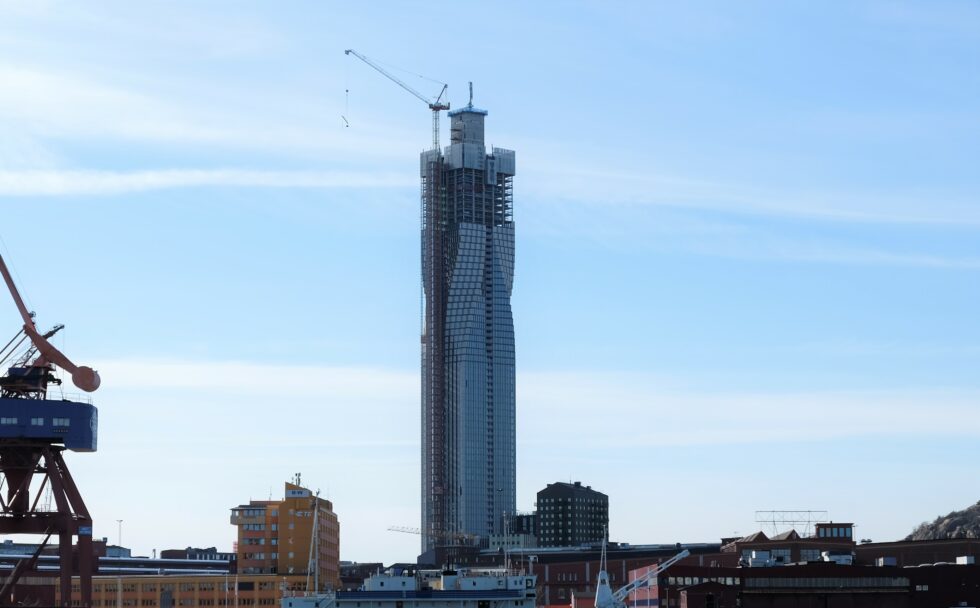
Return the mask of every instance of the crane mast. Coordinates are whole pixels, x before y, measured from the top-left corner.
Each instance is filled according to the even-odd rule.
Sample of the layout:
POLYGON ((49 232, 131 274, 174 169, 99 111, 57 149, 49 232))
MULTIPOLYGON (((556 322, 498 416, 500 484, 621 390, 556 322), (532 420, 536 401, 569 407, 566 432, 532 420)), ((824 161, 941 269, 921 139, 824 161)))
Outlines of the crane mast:
POLYGON ((344 54, 356 57, 392 81, 427 105, 432 111, 432 125, 433 149, 439 150, 440 146, 440 111, 450 109, 450 103, 441 101, 447 90, 448 85, 444 83, 438 96, 433 99, 425 96, 383 68, 374 61, 352 49, 347 49, 344 54))
POLYGON ((690 555, 690 552, 686 549, 648 571, 647 574, 633 581, 613 592, 609 584, 609 579, 606 569, 605 542, 603 547, 595 599, 595 608, 625 608, 625 601, 632 592, 646 586, 671 566, 690 555))

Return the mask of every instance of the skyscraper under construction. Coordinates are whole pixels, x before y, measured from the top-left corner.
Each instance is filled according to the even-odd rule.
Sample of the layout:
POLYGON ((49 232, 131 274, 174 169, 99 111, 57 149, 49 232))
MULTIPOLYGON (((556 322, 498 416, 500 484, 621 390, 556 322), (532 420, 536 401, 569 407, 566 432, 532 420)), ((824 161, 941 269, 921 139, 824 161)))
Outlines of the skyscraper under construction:
POLYGON ((502 532, 503 515, 515 511, 515 351, 513 317, 510 303, 514 266, 514 236, 512 182, 515 171, 515 153, 495 147, 488 153, 484 140, 485 112, 470 105, 450 113, 451 143, 445 150, 431 149, 421 154, 422 202, 422 266, 424 301, 422 340, 422 521, 423 551, 468 534, 484 536, 502 532))

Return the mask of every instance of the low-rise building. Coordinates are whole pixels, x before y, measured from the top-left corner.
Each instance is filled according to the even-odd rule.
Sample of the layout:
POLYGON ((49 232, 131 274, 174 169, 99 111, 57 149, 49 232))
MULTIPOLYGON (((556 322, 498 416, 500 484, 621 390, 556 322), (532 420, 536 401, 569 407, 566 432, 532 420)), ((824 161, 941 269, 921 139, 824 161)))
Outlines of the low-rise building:
MULTIPOLYGON (((853 608, 927 608, 977 605, 980 600, 980 565, 949 565, 924 568, 910 568, 846 565, 829 562, 811 562, 766 568, 744 567, 723 567, 717 568, 679 564, 659 576, 648 586, 632 592, 626 605, 637 608, 652 606, 674 607, 753 608, 796 608, 802 606, 845 606, 853 608)), ((646 575, 650 566, 629 572, 631 581, 646 575)))

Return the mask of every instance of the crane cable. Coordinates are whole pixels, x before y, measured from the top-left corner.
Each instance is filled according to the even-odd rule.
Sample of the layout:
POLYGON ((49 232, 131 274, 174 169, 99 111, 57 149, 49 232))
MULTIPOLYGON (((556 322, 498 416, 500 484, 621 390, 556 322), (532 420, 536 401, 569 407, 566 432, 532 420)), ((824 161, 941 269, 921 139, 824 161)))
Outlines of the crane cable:
POLYGON ((349 62, 345 60, 344 65, 345 106, 344 113, 341 117, 344 122, 345 129, 350 126, 348 118, 349 114, 349 62))
POLYGON ((406 69, 386 62, 380 61, 372 57, 367 58, 380 65, 385 66, 393 70, 399 71, 439 85, 447 85, 443 82, 406 69))
POLYGON ((5 260, 8 269, 15 280, 17 285, 21 285, 19 291, 21 297, 25 302, 30 311, 35 309, 27 293, 24 292, 24 284, 12 261, 12 257, 9 249, 1 234, 0 236, 0 245, 2 245, 5 260))

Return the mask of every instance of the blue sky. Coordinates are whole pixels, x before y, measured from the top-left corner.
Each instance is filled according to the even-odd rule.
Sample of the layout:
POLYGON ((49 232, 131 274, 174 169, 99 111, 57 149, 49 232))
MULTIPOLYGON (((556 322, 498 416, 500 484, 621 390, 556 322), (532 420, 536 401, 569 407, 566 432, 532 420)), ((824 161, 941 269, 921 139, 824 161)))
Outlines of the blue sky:
MULTIPOLYGON (((140 552, 191 545, 231 547, 228 507, 278 493, 295 471, 332 498, 341 520, 343 560, 411 560, 418 540, 385 528, 418 523, 419 152, 431 141, 426 106, 342 51, 351 47, 388 64, 412 85, 434 94, 440 87, 414 73, 448 82, 452 104, 466 103, 466 81, 474 81, 476 105, 487 108, 490 144, 516 149, 517 272, 513 299, 518 349, 518 504, 531 510, 535 491, 556 480, 579 479, 611 495, 611 536, 632 542, 708 541, 757 529, 755 509, 817 509, 858 524, 858 536, 890 541, 922 521, 976 501, 980 343, 980 207, 979 8, 968 2, 520 3, 437 5, 427 3, 74 2, 0 2, 0 194, 2 250, 41 325, 67 324, 59 339, 68 356, 102 371, 100 451, 70 459, 96 521, 96 534, 116 541, 116 519, 124 519, 123 542, 140 552)), ((0 309, 11 336, 19 325, 12 303, 0 309)))

